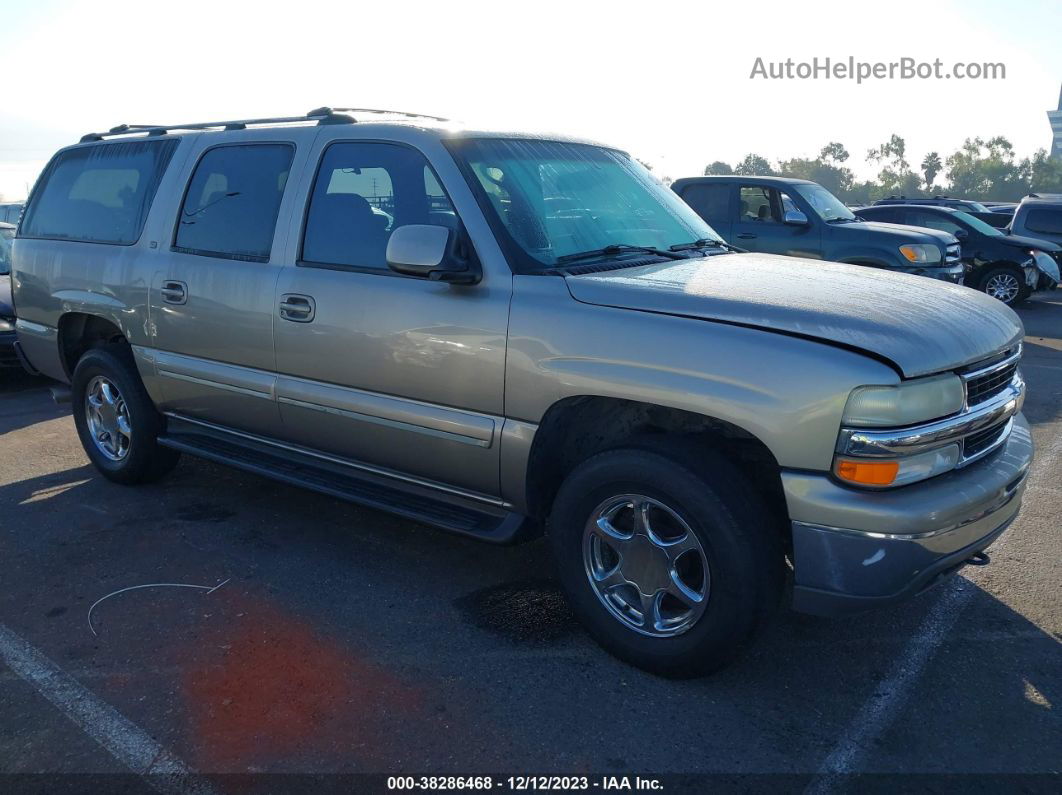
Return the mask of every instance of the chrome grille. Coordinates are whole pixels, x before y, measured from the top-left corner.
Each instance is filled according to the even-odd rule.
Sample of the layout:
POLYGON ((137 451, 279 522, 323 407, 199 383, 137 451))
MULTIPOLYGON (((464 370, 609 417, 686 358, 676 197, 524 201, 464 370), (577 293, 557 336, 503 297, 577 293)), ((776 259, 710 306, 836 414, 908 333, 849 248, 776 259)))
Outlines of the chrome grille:
POLYGON ((978 367, 962 375, 966 388, 967 406, 974 407, 989 400, 1005 391, 1016 375, 1022 351, 1020 344, 1017 348, 1005 354, 1003 358, 990 365, 978 367))
POLYGON ((946 247, 945 262, 946 265, 957 265, 961 260, 961 245, 957 243, 955 244, 951 244, 946 247))

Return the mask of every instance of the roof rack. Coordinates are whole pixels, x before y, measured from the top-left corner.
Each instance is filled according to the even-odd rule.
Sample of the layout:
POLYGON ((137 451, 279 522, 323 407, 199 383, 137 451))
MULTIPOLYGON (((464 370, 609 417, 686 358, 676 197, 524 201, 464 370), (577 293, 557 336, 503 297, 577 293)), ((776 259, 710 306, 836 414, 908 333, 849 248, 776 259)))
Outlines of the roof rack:
POLYGON ((138 125, 122 124, 103 132, 88 133, 80 138, 81 143, 99 141, 106 138, 140 133, 149 136, 161 136, 173 131, 242 130, 251 126, 316 122, 320 125, 357 123, 357 119, 347 114, 353 112, 400 116, 410 118, 422 118, 445 122, 451 120, 440 117, 401 111, 360 108, 339 108, 321 107, 311 111, 304 116, 280 117, 204 122, 169 125, 138 125))

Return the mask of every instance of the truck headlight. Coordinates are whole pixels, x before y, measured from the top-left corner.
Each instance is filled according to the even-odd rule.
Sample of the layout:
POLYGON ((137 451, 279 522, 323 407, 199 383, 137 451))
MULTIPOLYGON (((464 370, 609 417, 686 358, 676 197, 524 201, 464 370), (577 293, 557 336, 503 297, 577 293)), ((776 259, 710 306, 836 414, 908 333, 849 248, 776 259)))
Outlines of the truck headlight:
POLYGON ((866 386, 855 389, 849 397, 843 414, 842 423, 845 427, 901 427, 929 421, 958 412, 963 408, 965 396, 962 380, 956 375, 948 374, 908 381, 894 386, 866 386))
POLYGON ((911 244, 898 247, 900 252, 909 262, 920 264, 926 264, 937 263, 941 261, 942 257, 941 251, 937 246, 924 244, 911 244))

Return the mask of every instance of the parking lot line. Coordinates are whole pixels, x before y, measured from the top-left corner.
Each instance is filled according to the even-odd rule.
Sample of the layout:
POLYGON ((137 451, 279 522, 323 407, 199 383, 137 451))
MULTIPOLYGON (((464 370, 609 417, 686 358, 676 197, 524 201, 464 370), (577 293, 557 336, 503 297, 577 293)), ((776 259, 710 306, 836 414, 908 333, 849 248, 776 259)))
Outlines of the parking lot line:
POLYGON ((17 674, 116 759, 140 776, 154 789, 168 795, 214 795, 214 789, 180 760, 116 710, 81 685, 40 652, 4 625, 0 623, 0 658, 17 674))
MULTIPOLYGON (((956 576, 943 586, 944 592, 932 607, 917 631, 901 654, 895 666, 864 704, 820 766, 818 772, 804 791, 804 795, 827 795, 842 790, 846 776, 860 772, 864 754, 872 741, 886 731, 906 701, 912 689, 955 622, 976 592, 976 586, 956 576)), ((1058 436, 1047 450, 1040 451, 1026 487, 1025 500, 1043 489, 1047 472, 1055 472, 1062 461, 1062 436, 1058 436)), ((1005 533, 993 546, 997 550, 1005 546, 1010 533, 1005 533)))

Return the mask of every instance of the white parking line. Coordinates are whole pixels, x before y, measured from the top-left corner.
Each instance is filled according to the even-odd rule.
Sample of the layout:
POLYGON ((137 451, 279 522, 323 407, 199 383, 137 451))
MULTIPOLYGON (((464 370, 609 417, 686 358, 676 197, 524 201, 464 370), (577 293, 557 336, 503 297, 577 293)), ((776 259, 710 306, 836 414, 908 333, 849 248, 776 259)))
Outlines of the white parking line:
MULTIPOLYGON (((858 772, 871 743, 889 728, 910 695, 912 689, 955 622, 976 592, 976 586, 956 576, 943 586, 944 592, 932 607, 915 634, 901 653, 895 666, 859 711, 820 766, 818 772, 804 791, 804 795, 827 795, 841 790, 847 776, 858 772)), ((1040 452, 1027 484, 1024 499, 1039 494, 1048 472, 1056 473, 1062 456, 1062 434, 1045 450, 1040 452)), ((1009 536, 1009 531, 994 544, 996 550, 1004 546, 1009 536)))
POLYGON ((117 760, 142 777, 154 789, 168 795, 214 795, 214 789, 180 760, 116 710, 86 689, 41 653, 4 625, 0 623, 0 659, 117 760))

